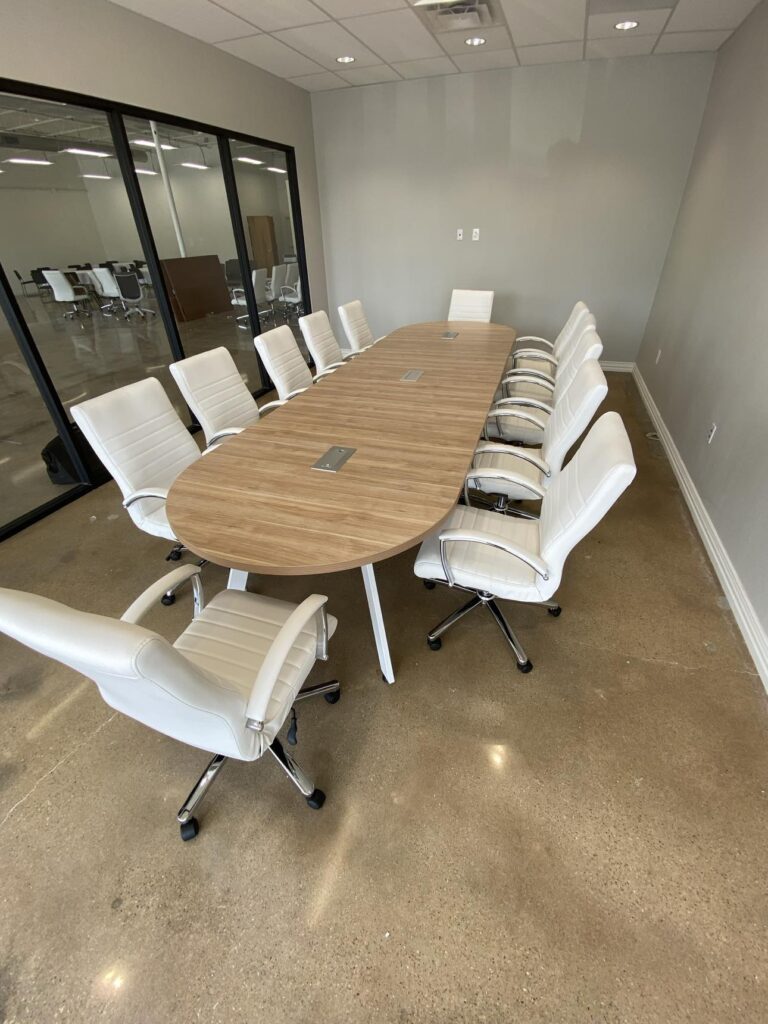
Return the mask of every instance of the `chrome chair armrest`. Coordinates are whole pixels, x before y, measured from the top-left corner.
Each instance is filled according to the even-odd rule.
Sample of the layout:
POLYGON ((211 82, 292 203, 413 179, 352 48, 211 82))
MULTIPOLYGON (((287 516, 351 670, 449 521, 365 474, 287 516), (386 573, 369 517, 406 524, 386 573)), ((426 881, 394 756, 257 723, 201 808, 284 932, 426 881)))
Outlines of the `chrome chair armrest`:
POLYGON ((145 488, 133 492, 124 498, 123 503, 123 507, 127 509, 135 502, 147 498, 153 498, 166 501, 168 496, 168 489, 160 488, 145 488))
POLYGON ((475 455, 488 454, 504 455, 522 460, 528 462, 536 467, 547 478, 551 477, 551 471, 546 461, 535 455, 530 450, 514 447, 499 443, 489 443, 476 447, 475 455))
POLYGON ((519 419, 532 425, 542 430, 546 429, 546 424, 542 420, 530 413, 525 412, 521 410, 509 408, 504 408, 497 406, 489 412, 487 419, 496 419, 511 418, 519 419))
POLYGON ((516 362, 518 358, 523 357, 543 361, 556 368, 559 361, 552 355, 541 350, 525 348, 526 349, 515 350, 513 357, 516 362))
POLYGON ((544 345, 550 350, 554 350, 554 343, 544 338, 537 336, 521 336, 516 339, 516 344, 522 342, 537 342, 544 345))
POLYGON ((275 400, 265 404, 265 405, 259 407, 259 416, 267 411, 281 406, 285 404, 288 399, 283 400, 275 400))
POLYGON ((336 370, 340 364, 337 364, 332 367, 330 367, 323 371, 313 376, 313 382, 316 383, 325 377, 330 375, 336 372, 336 370))
POLYGON ((544 489, 539 485, 516 473, 494 468, 478 468, 469 471, 466 475, 464 483, 464 496, 466 504, 471 505, 468 488, 470 484, 475 483, 479 485, 483 480, 503 482, 519 486, 531 492, 531 500, 541 500, 544 495, 544 489))
POLYGON ((553 410, 553 404, 542 399, 538 399, 527 396, 521 396, 513 395, 497 399, 496 406, 505 408, 515 406, 532 408, 550 414, 553 410))
POLYGON ((204 604, 201 575, 201 566, 193 564, 186 564, 176 568, 149 586, 129 607, 121 617, 121 621, 138 624, 155 604, 169 591, 175 590, 183 583, 191 578, 193 589, 195 618, 203 610, 204 604))
POLYGON ((233 427, 231 428, 224 428, 216 432, 209 441, 206 446, 206 450, 211 449, 215 446, 219 445, 224 438, 234 436, 242 432, 246 428, 238 427, 233 427))
POLYGON ((316 656, 322 660, 327 658, 328 631, 324 608, 328 598, 323 595, 311 595, 295 608, 283 625, 270 646, 254 681, 246 708, 246 724, 248 728, 258 732, 263 730, 266 719, 267 708, 280 672, 296 641, 303 630, 313 618, 317 618, 317 647, 316 656))
POLYGON ((477 530, 455 528, 442 531, 439 536, 441 562, 446 581, 451 586, 455 586, 455 581, 446 554, 446 548, 448 544, 461 541, 482 544, 503 551, 527 564, 545 581, 549 579, 548 567, 540 557, 510 542, 493 535, 477 530))
POLYGON ((502 379, 502 384, 507 384, 519 382, 532 383, 545 383, 554 387, 555 379, 553 375, 538 370, 526 368, 518 368, 507 371, 505 375, 502 379))

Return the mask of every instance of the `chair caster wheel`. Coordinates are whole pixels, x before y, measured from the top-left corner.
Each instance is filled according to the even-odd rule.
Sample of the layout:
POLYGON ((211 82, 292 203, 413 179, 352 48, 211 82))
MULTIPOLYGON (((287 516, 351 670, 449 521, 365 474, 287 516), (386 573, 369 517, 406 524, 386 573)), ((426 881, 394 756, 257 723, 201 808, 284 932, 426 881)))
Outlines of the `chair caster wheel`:
POLYGON ((428 638, 427 642, 430 649, 434 651, 440 650, 442 646, 442 642, 441 638, 431 639, 428 638))
POLYGON ((177 549, 173 549, 169 554, 166 559, 167 561, 171 561, 175 562, 181 560, 181 551, 177 549))
POLYGON ((165 606, 170 606, 174 604, 176 599, 174 594, 164 594, 161 599, 161 604, 165 606))
POLYGON ((297 729, 293 723, 287 732, 286 739, 289 745, 295 746, 297 743, 297 729))
POLYGON ((196 837, 199 831, 199 824, 196 818, 192 817, 184 823, 180 825, 180 831, 181 839, 186 842, 196 837))
POLYGON ((425 588, 429 590, 436 588, 436 582, 432 580, 426 579, 423 582, 425 588))
POLYGON ((324 698, 326 702, 330 704, 334 704, 338 702, 340 698, 341 694, 340 688, 339 690, 331 692, 324 694, 324 698))
POLYGON ((309 807, 313 809, 320 809, 324 804, 326 797, 324 792, 316 788, 310 796, 306 797, 306 801, 309 807))
POLYGON ((532 670, 533 666, 531 661, 527 660, 526 662, 522 664, 518 663, 517 666, 518 669, 521 673, 526 674, 532 670))
POLYGON ((548 613, 554 617, 558 617, 561 613, 563 609, 559 606, 553 608, 548 608, 548 613))

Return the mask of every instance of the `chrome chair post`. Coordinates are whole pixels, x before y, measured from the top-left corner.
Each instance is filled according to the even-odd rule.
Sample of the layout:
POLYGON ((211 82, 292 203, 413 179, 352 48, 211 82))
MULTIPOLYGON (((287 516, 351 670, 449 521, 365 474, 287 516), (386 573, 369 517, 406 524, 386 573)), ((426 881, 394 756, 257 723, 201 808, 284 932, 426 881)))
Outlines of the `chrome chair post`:
POLYGON ((310 798, 315 791, 313 783, 290 755, 284 749, 279 739, 275 738, 269 748, 270 752, 275 758, 289 778, 305 797, 310 798))

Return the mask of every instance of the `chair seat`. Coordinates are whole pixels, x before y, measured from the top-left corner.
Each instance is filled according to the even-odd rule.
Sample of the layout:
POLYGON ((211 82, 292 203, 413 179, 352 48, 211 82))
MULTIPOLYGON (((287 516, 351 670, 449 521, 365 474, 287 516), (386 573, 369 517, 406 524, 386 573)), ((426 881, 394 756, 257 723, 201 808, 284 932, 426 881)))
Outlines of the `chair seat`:
POLYGON ((246 301, 244 297, 236 297, 231 299, 231 306, 245 306, 247 305, 246 301))
MULTIPOLYGON (((497 469, 512 472, 539 487, 543 486, 543 474, 536 466, 522 458, 515 458, 503 453, 490 452, 476 455, 473 461, 473 468, 486 469, 497 469)), ((539 500, 536 494, 523 486, 499 480, 480 480, 480 489, 486 492, 505 495, 509 500, 539 500)), ((540 451, 532 453, 540 457, 540 451)), ((511 450, 515 449, 510 445, 511 450)))
MULTIPOLYGON (((490 439, 499 439, 505 442, 522 444, 528 446, 540 447, 544 441, 544 431, 527 421, 510 417, 504 417, 497 422, 493 417, 487 421, 487 434, 490 439)), ((520 407, 523 412, 528 413, 534 416, 546 425, 549 419, 550 413, 531 407, 520 407)), ((529 397, 541 397, 541 390, 538 396, 529 397)))
MULTIPOLYGON (((499 598, 527 602, 538 602, 550 595, 540 591, 536 581, 541 579, 525 562, 499 549, 478 543, 456 542, 447 546, 447 558, 456 584, 469 589, 488 592, 499 598)), ((426 579, 445 580, 440 554, 439 534, 445 530, 461 528, 477 530, 514 544, 539 556, 539 522, 501 515, 495 512, 459 505, 440 529, 423 542, 417 556, 414 569, 416 576, 426 579)), ((543 587, 547 587, 547 581, 542 581, 543 587)))
MULTIPOLYGON (((215 678, 221 686, 242 701, 242 730, 233 749, 215 751, 244 760, 255 760, 266 750, 281 727, 295 698, 316 660, 316 634, 314 623, 310 623, 300 635, 282 668, 269 703, 263 731, 257 733, 245 728, 245 711, 255 679, 272 642, 296 606, 277 599, 237 590, 224 590, 214 597, 176 640, 174 646, 196 665, 215 678)), ((337 620, 328 614, 329 639, 336 630, 337 620)))

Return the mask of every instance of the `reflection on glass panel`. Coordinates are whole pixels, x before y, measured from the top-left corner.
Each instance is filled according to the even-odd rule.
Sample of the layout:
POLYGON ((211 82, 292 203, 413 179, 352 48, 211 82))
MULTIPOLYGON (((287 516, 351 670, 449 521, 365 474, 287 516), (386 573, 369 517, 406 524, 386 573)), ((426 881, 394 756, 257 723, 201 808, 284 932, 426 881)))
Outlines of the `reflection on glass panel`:
POLYGON ((252 268, 256 273, 254 285, 262 323, 265 328, 287 322, 304 348, 298 321, 303 312, 299 271, 285 154, 281 151, 232 139, 230 143, 244 231, 252 268))
POLYGON ((189 414, 166 368, 172 358, 117 162, 106 117, 102 112, 62 103, 0 93, 0 224, 0 258, 64 407, 151 375, 158 377, 186 422, 189 414))
POLYGON ((252 391, 262 387, 252 339, 252 334, 242 293, 237 291, 241 284, 234 239, 216 137, 163 122, 125 117, 125 123, 145 203, 185 353, 191 355, 223 345, 232 353, 238 368, 252 391))
MULTIPOLYGON (((54 465, 50 474, 40 452, 49 445, 49 459, 59 457, 59 463, 67 461, 60 442, 52 444, 56 432, 33 378, 19 350, 6 319, 0 311, 0 526, 4 526, 65 492, 77 483, 76 478, 65 473, 66 466, 60 466, 58 473, 54 465)), ((66 401, 75 400, 77 396, 73 394, 66 401)))

